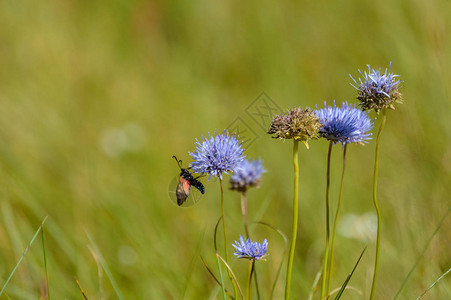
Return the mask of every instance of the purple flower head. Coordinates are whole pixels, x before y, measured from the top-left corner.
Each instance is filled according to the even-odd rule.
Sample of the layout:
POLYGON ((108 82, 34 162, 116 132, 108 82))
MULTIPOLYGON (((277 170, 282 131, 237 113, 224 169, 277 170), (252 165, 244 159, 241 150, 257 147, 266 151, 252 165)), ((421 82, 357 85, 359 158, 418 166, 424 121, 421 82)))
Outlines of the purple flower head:
POLYGON ((245 192, 249 187, 258 187, 260 183, 262 174, 267 171, 263 168, 261 160, 259 159, 251 161, 244 159, 237 165, 232 174, 230 180, 232 190, 236 190, 241 192, 245 192))
POLYGON ((206 173, 210 174, 209 179, 213 176, 219 177, 222 181, 222 174, 234 170, 237 165, 244 159, 243 152, 244 150, 238 140, 235 136, 230 136, 227 130, 224 130, 224 133, 217 135, 216 130, 214 137, 208 133, 208 138, 202 138, 202 142, 199 142, 196 138, 196 148, 195 152, 189 153, 193 159, 193 161, 190 166, 192 168, 193 172, 202 174, 206 173))
POLYGON ((337 107, 334 100, 334 106, 327 107, 325 102, 323 109, 317 109, 315 112, 319 119, 322 126, 319 131, 320 136, 336 143, 342 143, 343 145, 350 143, 358 143, 363 144, 366 140, 371 139, 371 133, 367 133, 373 128, 373 121, 368 117, 368 113, 348 104, 347 102, 343 103, 342 107, 337 107))
POLYGON ((350 84, 359 91, 357 98, 360 102, 360 106, 364 111, 373 109, 377 112, 382 109, 385 108, 395 109, 393 104, 396 102, 402 103, 402 95, 399 91, 399 86, 402 81, 397 79, 398 75, 390 72, 391 62, 389 67, 383 74, 380 70, 374 70, 368 64, 368 73, 359 71, 363 78, 359 78, 358 82, 350 75, 351 78, 356 85, 350 84))
POLYGON ((266 238, 263 243, 253 242, 249 239, 244 240, 240 234, 240 240, 234 242, 236 243, 231 245, 236 249, 235 255, 239 258, 245 258, 253 260, 258 260, 262 259, 266 255, 268 248, 268 242, 266 238))

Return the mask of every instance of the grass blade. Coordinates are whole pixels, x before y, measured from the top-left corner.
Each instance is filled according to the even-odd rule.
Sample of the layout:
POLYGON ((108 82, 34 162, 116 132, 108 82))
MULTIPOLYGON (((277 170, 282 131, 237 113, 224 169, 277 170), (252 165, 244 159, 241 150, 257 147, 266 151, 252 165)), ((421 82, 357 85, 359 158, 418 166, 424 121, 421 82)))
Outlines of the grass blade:
POLYGON ((448 215, 451 209, 451 206, 444 215, 434 231, 423 249, 421 253, 418 257, 416 261, 410 270, 408 274, 402 283, 394 298, 394 300, 396 300, 405 286, 408 280, 417 266, 419 262, 424 255, 432 240, 435 236, 441 227, 444 221, 448 215))
POLYGON ((244 299, 244 295, 241 289, 240 285, 239 285, 235 275, 230 267, 227 263, 224 258, 223 258, 217 253, 216 252, 217 257, 221 260, 230 272, 232 276, 232 277, 236 284, 242 298, 243 299, 244 299))
POLYGON ((21 262, 30 248, 37 236, 41 230, 48 217, 49 216, 46 216, 39 227, 31 240, 28 245, 18 262, 11 273, 0 292, 0 296, 2 295, 12 277, 19 266, 21 262))
POLYGON ((311 290, 309 295, 308 300, 312 300, 314 295, 318 289, 319 287, 319 281, 321 277, 322 273, 322 267, 318 272, 313 282, 311 290))
POLYGON ((42 233, 41 235, 42 239, 43 255, 44 265, 46 280, 47 295, 47 299, 49 300, 51 299, 50 296, 49 281, 47 264, 47 260, 45 242, 45 232, 43 224, 42 225, 42 233))
POLYGON ((335 298, 335 300, 341 299, 340 298, 342 295, 353 274, 361 259, 366 249, 366 247, 365 247, 362 252, 353 269, 346 279, 335 298))
POLYGON ((451 271, 451 268, 450 268, 443 274, 430 286, 417 298, 417 300, 422 298, 429 290, 433 288, 435 284, 436 284, 443 278, 451 271))
POLYGON ((217 243, 216 237, 217 235, 217 230, 220 222, 222 218, 222 216, 221 216, 218 221, 215 227, 214 232, 214 245, 216 256, 217 263, 220 277, 221 286, 223 295, 223 299, 226 300, 225 286, 224 283, 221 266, 220 263, 218 256, 217 243))
POLYGON ((279 229, 266 222, 254 222, 257 224, 263 225, 268 227, 275 231, 276 232, 283 238, 284 242, 284 250, 282 254, 282 258, 279 265, 278 269, 276 273, 276 276, 272 285, 270 296, 270 299, 273 299, 275 288, 282 269, 283 263, 284 263, 287 250, 288 246, 288 240, 285 234, 279 229))
MULTIPOLYGON (((218 284, 218 285, 222 287, 221 281, 217 279, 217 278, 213 272, 208 266, 202 256, 200 257, 204 265, 209 273, 218 284)), ((231 299, 235 299, 234 298, 231 294, 226 288, 225 291, 226 295, 230 297, 231 299)))
POLYGON ((76 282, 81 292, 84 299, 87 300, 88 300, 88 299, 78 280, 76 278, 76 282))
POLYGON ((94 251, 96 254, 106 274, 116 293, 116 294, 120 300, 124 299, 116 282, 111 272, 102 255, 100 251, 89 232, 86 232, 86 233, 94 251))

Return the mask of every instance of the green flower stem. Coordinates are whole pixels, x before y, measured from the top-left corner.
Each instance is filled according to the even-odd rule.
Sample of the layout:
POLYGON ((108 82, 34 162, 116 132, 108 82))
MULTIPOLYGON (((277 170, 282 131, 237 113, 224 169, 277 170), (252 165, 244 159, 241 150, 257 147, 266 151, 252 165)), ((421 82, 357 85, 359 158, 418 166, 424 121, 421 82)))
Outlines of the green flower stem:
POLYGON ((343 186, 346 162, 346 156, 347 144, 345 144, 343 151, 343 164, 341 181, 340 186, 339 197, 333 227, 332 239, 331 244, 330 266, 328 274, 328 279, 327 290, 326 288, 327 293, 325 294, 329 295, 331 280, 331 278, 333 271, 334 254, 335 240, 337 225, 338 218, 340 210, 342 198, 343 186))
POLYGON ((249 233, 248 222, 247 203, 247 196, 245 190, 241 195, 241 206, 243 218, 244 225, 245 229, 246 236, 248 239, 250 235, 249 233))
POLYGON ((255 260, 252 259, 251 262, 251 266, 250 273, 249 277, 248 284, 246 292, 246 299, 250 300, 251 298, 251 285, 254 269, 255 264, 255 260))
POLYGON ((381 217, 379 206, 377 200, 377 187, 378 167, 379 153, 380 137, 381 133, 386 121, 386 109, 382 109, 382 119, 380 127, 377 135, 376 144, 375 159, 373 181, 373 202, 376 210, 377 216, 377 233, 376 250, 374 272, 370 297, 370 300, 374 299, 374 295, 376 284, 378 269, 380 246, 381 217))
POLYGON ((299 172, 298 153, 298 149, 299 141, 294 140, 293 149, 293 155, 294 177, 294 185, 293 208, 293 215, 292 234, 291 245, 288 259, 286 280, 285 293, 285 299, 288 300, 290 296, 291 281, 292 271, 296 242, 298 221, 298 201, 299 179, 299 172))
MULTIPOLYGON (((222 220, 223 228, 224 240, 225 256, 226 264, 230 266, 229 260, 228 249, 227 236, 225 220, 224 205, 224 195, 222 179, 219 180, 220 183, 221 195, 221 206, 222 220)), ((228 275, 233 285, 235 297, 236 298, 238 291, 237 292, 237 287, 235 283, 232 278, 231 272, 228 269, 228 275)))
MULTIPOLYGON (((241 195, 241 206, 243 218, 244 225, 245 229, 246 237, 249 238, 250 236, 248 224, 248 217, 247 200, 247 196, 246 191, 243 191, 241 195)), ((253 265, 254 270, 253 272, 255 279, 256 293, 257 291, 257 298, 260 299, 259 289, 257 275, 254 264, 253 265)))
POLYGON ((330 188, 330 167, 331 155, 333 143, 334 142, 330 141, 329 146, 327 160, 327 175, 326 192, 326 240, 324 253, 323 270, 322 274, 323 274, 322 282, 321 295, 321 299, 324 299, 325 297, 327 278, 327 269, 328 261, 329 243, 330 229, 329 218, 329 208, 330 204, 329 200, 330 188))

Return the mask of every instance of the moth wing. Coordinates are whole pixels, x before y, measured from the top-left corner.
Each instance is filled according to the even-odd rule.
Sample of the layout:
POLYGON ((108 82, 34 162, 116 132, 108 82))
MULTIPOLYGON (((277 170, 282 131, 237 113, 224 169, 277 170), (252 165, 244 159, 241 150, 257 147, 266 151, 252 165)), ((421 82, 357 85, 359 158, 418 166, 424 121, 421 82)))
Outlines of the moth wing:
POLYGON ((188 180, 187 180, 182 177, 180 177, 180 179, 176 189, 177 204, 180 206, 184 203, 190 194, 190 186, 191 186, 188 180))

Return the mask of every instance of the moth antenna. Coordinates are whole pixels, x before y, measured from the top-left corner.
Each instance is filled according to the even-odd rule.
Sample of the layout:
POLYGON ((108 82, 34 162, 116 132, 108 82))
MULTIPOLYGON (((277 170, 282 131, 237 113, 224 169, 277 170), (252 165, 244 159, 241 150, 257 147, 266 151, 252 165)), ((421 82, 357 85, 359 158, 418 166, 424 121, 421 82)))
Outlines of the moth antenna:
POLYGON ((180 169, 182 168, 182 160, 178 160, 176 156, 174 154, 173 157, 176 161, 180 169))

